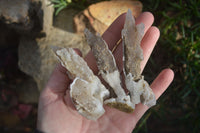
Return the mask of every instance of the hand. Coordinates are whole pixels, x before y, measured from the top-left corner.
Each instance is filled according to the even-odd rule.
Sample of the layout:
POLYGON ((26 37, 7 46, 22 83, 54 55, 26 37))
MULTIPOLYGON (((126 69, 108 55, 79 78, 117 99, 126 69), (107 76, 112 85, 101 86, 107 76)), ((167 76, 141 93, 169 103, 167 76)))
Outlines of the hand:
MULTIPOLYGON (((76 110, 70 98, 69 93, 69 88, 70 80, 66 73, 67 70, 59 64, 58 64, 51 76, 46 86, 42 92, 40 98, 39 102, 38 115, 37 128, 42 131, 48 133, 131 133, 135 126, 138 121, 142 116, 148 108, 147 106, 140 104, 137 105, 135 110, 133 114, 128 114, 106 106, 105 107, 106 113, 95 122, 95 121, 88 120, 79 114, 76 110)), ((136 24, 144 23, 145 27, 145 34, 142 40, 141 46, 143 50, 144 58, 141 64, 142 71, 146 64, 153 49, 159 37, 159 31, 157 27, 151 26, 154 19, 152 14, 148 12, 143 12, 136 20, 136 24)), ((125 19, 125 14, 123 14, 119 17, 118 17, 102 36, 107 43, 110 49, 114 49, 113 48, 121 37, 121 31, 123 27, 125 19)), ((169 69, 165 69, 156 78, 151 85, 151 87, 156 96, 157 100, 160 96, 166 89, 172 81, 174 76, 173 71, 169 69)), ((118 67, 122 70, 122 45, 119 45, 114 53, 118 67)), ((85 57, 85 60, 93 71, 97 73, 98 71, 96 66, 94 57, 91 52, 85 57)))

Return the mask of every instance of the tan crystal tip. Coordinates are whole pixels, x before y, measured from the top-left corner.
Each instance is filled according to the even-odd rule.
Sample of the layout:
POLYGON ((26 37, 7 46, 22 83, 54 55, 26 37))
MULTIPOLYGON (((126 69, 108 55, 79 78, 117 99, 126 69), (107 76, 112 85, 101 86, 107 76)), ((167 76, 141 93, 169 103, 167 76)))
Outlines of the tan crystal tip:
POLYGON ((98 76, 94 75, 93 71, 89 67, 83 58, 76 54, 72 48, 60 48, 52 46, 52 48, 58 58, 61 62, 64 67, 68 70, 68 73, 73 81, 70 86, 70 96, 77 110, 80 114, 88 119, 93 120, 97 120, 103 115, 105 111, 103 105, 104 104, 117 109, 124 112, 129 113, 133 112, 137 104, 142 103, 150 107, 156 104, 156 99, 154 94, 148 83, 144 80, 144 76, 141 75, 140 63, 143 59, 143 52, 141 46, 141 41, 143 37, 144 33, 144 24, 140 24, 136 25, 134 17, 132 15, 131 10, 128 10, 123 30, 122 31, 123 60, 124 66, 122 74, 120 73, 116 63, 115 57, 108 47, 107 43, 103 39, 100 35, 96 35, 92 34, 89 30, 85 29, 85 35, 88 43, 92 51, 97 63, 98 68, 102 78, 107 84, 104 86, 98 76), (125 93, 125 87, 129 93, 125 93), (122 83, 124 83, 124 87, 123 89, 122 83))

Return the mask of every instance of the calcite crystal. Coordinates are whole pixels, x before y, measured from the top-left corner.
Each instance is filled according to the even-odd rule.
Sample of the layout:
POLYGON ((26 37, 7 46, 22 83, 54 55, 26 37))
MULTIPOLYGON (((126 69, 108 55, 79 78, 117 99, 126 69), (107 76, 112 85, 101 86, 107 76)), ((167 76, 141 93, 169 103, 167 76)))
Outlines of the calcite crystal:
POLYGON ((136 25, 135 26, 135 21, 132 15, 130 10, 128 10, 126 17, 126 22, 125 20, 124 28, 122 31, 122 44, 124 47, 124 68, 125 80, 126 88, 129 90, 131 98, 131 102, 135 105, 141 102, 145 105, 149 106, 150 107, 156 104, 156 99, 154 94, 148 83, 144 80, 144 78, 141 74, 140 64, 144 57, 143 56, 143 52, 140 46, 144 33, 144 28, 145 28, 143 23, 136 25))
POLYGON ((55 47, 53 48, 62 65, 69 71, 69 77, 74 80, 73 81, 70 86, 70 95, 75 106, 79 113, 89 119, 94 120, 98 119, 101 115, 103 115, 105 111, 103 107, 103 99, 109 96, 109 92, 105 87, 100 81, 98 77, 94 75, 92 71, 87 65, 83 58, 76 54, 74 50, 71 48, 64 49, 55 48, 55 47))
POLYGON ((144 80, 144 76, 141 75, 140 63, 143 59, 143 52, 140 46, 144 33, 144 24, 136 25, 134 19, 132 15, 131 10, 128 10, 123 30, 122 31, 123 59, 124 68, 123 69, 125 88, 130 92, 127 94, 122 86, 122 78, 119 71, 114 57, 108 46, 101 36, 92 34, 89 30, 85 29, 85 35, 88 43, 95 57, 99 71, 99 73, 103 79, 108 84, 107 86, 103 85, 98 77, 94 75, 91 69, 87 65, 83 58, 76 54, 72 48, 54 48, 54 51, 64 67, 69 71, 69 77, 74 80, 70 86, 70 95, 73 102, 75 106, 79 113, 87 118, 92 120, 96 120, 103 115, 105 111, 103 107, 103 103, 109 106, 120 110, 129 113, 133 112, 136 104, 141 103, 150 107, 156 104, 156 99, 154 94, 148 83, 144 80), (115 93, 111 96, 111 91, 115 93))

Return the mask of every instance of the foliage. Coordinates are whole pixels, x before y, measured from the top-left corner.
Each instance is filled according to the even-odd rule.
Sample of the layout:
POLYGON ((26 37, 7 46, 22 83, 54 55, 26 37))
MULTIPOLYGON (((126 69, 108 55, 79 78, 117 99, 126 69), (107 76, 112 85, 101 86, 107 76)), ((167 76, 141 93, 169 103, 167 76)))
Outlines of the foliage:
POLYGON ((72 3, 72 1, 70 0, 50 0, 51 4, 53 4, 53 7, 56 9, 55 14, 56 15, 58 15, 58 13, 72 3))
MULTIPOLYGON (((161 113, 153 114, 156 115, 161 115, 162 118, 166 117, 167 112, 167 116, 174 117, 171 115, 175 115, 172 108, 176 108, 176 110, 181 110, 180 115, 177 119, 177 126, 184 128, 184 132, 196 132, 199 130, 200 120, 200 81, 199 83, 200 75, 200 19, 200 1, 196 0, 189 0, 191 1, 181 0, 177 1, 173 0, 169 1, 155 0, 149 0, 143 2, 145 10, 153 13, 155 17, 155 25, 159 27, 161 34, 159 42, 160 46, 165 50, 164 54, 168 57, 168 62, 170 61, 172 65, 168 65, 175 71, 175 79, 173 83, 167 92, 167 96, 163 97, 159 104, 162 108, 165 113, 162 117, 161 113), (166 100, 171 100, 171 104, 166 100)), ((146 126, 142 126, 140 131, 144 130, 146 126)), ((159 112, 162 112, 160 109, 159 112)))
POLYGON ((86 0, 50 0, 51 2, 52 5, 53 3, 53 7, 54 7, 56 11, 55 10, 55 15, 58 15, 60 11, 61 11, 66 8, 69 7, 77 8, 81 10, 85 8, 86 8, 87 3, 86 0))
POLYGON ((68 7, 72 7, 77 9, 82 10, 84 9, 91 4, 94 3, 101 1, 105 1, 103 0, 90 0, 92 1, 88 0, 50 0, 51 4, 53 4, 54 7, 56 11, 55 10, 55 15, 58 15, 59 13, 59 12, 68 7))

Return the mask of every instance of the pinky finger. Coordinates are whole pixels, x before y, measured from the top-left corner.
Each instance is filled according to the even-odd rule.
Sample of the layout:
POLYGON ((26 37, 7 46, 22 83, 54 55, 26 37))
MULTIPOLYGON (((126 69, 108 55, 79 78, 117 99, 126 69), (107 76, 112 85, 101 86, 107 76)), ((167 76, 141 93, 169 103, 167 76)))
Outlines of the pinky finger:
MULTIPOLYGON (((168 87, 171 83, 174 77, 174 72, 170 69, 164 69, 157 77, 153 82, 151 85, 151 87, 156 97, 156 99, 158 99, 168 87)), ((134 117, 136 123, 140 118, 141 118, 146 111, 147 111, 148 107, 142 104, 138 104, 137 106, 136 104, 136 109, 135 109, 133 117, 134 117)))
POLYGON ((151 85, 151 87, 156 97, 157 100, 167 88, 171 83, 174 77, 174 72, 170 69, 166 69, 162 71, 153 82, 151 85))

